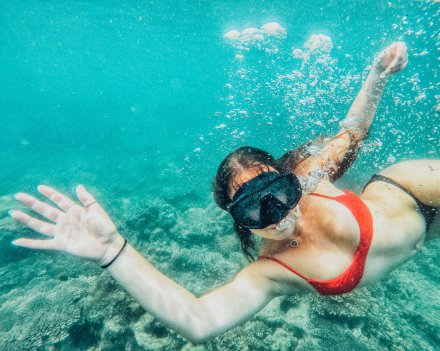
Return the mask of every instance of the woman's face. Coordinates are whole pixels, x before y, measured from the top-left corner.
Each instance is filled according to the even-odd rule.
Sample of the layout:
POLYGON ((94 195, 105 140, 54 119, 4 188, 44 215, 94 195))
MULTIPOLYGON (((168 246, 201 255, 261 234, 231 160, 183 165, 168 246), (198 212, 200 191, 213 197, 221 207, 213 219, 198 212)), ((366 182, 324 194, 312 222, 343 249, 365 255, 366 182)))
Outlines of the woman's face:
MULTIPOLYGON (((295 235, 298 231, 299 220, 299 216, 298 205, 289 212, 288 216, 292 218, 291 225, 285 227, 285 229, 280 230, 280 225, 277 226, 278 223, 272 224, 262 229, 251 229, 252 233, 261 237, 265 239, 274 240, 279 240, 277 241, 288 239, 295 235)), ((286 219, 282 219, 281 222, 286 219)))
MULTIPOLYGON (((299 216, 298 205, 289 212, 290 217, 294 219, 291 226, 287 226, 284 230, 280 230, 280 226, 277 227, 277 223, 272 224, 262 229, 249 229, 252 233, 266 239, 275 240, 284 240, 289 238, 297 232, 298 228, 298 222, 299 216)), ((238 189, 245 183, 249 181, 264 172, 279 172, 271 166, 266 166, 262 168, 247 169, 242 171, 235 177, 230 185, 229 190, 229 196, 231 200, 238 189)))

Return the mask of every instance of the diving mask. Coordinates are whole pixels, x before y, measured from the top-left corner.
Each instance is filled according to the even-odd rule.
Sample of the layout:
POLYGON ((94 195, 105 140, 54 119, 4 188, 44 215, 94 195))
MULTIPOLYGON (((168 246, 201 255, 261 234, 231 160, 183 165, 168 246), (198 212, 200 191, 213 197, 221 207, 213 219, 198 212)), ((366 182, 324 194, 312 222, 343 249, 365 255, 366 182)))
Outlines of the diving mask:
POLYGON ((262 229, 272 224, 278 223, 287 216, 290 210, 296 206, 300 199, 302 194, 301 186, 297 177, 293 174, 282 174, 275 172, 264 172, 241 186, 234 196, 227 208, 236 222, 242 227, 248 229, 262 229))

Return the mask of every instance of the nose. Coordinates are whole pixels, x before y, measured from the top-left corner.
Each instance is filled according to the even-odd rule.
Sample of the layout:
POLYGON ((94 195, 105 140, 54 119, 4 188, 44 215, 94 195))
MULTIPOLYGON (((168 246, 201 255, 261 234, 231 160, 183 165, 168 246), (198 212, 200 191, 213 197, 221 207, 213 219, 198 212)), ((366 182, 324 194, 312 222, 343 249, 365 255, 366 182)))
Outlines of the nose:
POLYGON ((267 223, 278 223, 281 219, 285 217, 286 213, 285 205, 272 194, 269 194, 260 199, 260 207, 263 221, 267 223))

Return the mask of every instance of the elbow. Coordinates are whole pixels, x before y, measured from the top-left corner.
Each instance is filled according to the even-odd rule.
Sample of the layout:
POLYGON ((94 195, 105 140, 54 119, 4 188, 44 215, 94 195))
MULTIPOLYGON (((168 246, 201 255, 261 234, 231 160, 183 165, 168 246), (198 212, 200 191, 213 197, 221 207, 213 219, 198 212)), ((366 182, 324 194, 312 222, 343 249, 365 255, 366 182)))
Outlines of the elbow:
POLYGON ((179 325, 174 324, 174 325, 169 324, 167 325, 194 345, 202 344, 213 339, 228 329, 222 323, 218 323, 214 317, 212 312, 207 308, 203 302, 198 299, 198 304, 192 306, 192 310, 185 310, 185 317, 181 319, 179 325))
POLYGON ((201 332, 195 333, 197 332, 192 332, 191 335, 181 335, 183 336, 194 345, 199 345, 209 341, 214 338, 214 335, 204 332, 205 333, 201 332))
POLYGON ((206 323, 206 322, 199 325, 193 329, 189 340, 194 344, 202 344, 209 341, 213 339, 217 336, 221 334, 225 331, 221 328, 217 328, 211 323, 206 323))
POLYGON ((187 338, 188 342, 189 341, 194 345, 198 345, 203 344, 211 339, 211 337, 205 336, 199 336, 195 337, 187 338))
POLYGON ((184 336, 185 338, 195 345, 204 343, 211 340, 222 333, 225 329, 220 328, 214 324, 212 320, 208 320, 207 318, 203 318, 198 320, 193 323, 191 329, 187 330, 184 336))

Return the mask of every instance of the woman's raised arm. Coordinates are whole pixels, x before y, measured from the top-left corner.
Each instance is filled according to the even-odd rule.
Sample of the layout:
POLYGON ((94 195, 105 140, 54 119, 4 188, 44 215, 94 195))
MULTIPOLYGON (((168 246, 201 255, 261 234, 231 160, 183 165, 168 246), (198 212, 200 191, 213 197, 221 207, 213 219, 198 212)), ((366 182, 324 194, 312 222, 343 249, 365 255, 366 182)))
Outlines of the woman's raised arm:
POLYGON ((122 286, 130 294, 149 312, 175 331, 194 343, 201 342, 220 334, 246 320, 256 313, 278 294, 275 290, 277 286, 264 272, 264 262, 256 262, 243 269, 232 282, 198 298, 158 271, 124 240, 107 214, 90 193, 82 186, 77 187, 77 194, 82 206, 61 193, 47 186, 39 186, 38 191, 55 203, 59 208, 50 205, 24 193, 16 194, 16 199, 52 222, 45 222, 17 210, 9 212, 12 217, 34 230, 47 236, 47 240, 40 240, 21 238, 14 241, 15 245, 36 249, 46 249, 63 251, 79 257, 86 258, 108 267, 108 271, 122 286))
POLYGON ((404 42, 395 42, 379 54, 375 59, 371 71, 349 110, 346 117, 341 123, 341 128, 337 135, 324 144, 322 148, 314 154, 307 158, 302 162, 295 164, 293 170, 295 174, 305 176, 317 169, 324 170, 328 175, 331 181, 335 181, 343 175, 356 158, 359 150, 360 144, 367 136, 370 127, 383 93, 385 86, 389 76, 402 70, 407 65, 408 59, 407 48, 404 42))

